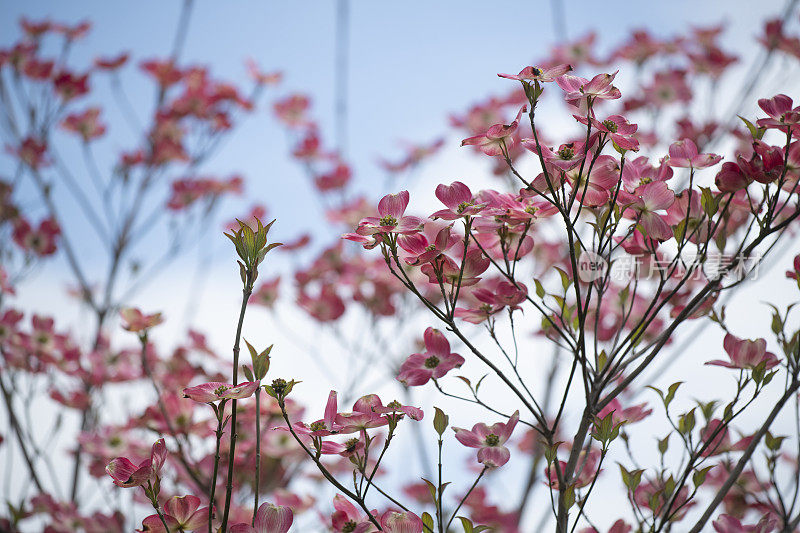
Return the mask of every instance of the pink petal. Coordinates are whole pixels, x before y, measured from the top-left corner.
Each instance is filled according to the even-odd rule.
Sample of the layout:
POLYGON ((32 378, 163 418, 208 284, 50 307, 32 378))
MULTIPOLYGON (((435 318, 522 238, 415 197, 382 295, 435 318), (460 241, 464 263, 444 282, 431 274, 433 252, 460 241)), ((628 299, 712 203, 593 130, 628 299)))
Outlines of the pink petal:
POLYGON ((264 503, 258 509, 255 522, 255 528, 258 533, 287 533, 293 522, 293 512, 288 506, 279 506, 269 503, 264 503))
POLYGON ((448 207, 451 209, 456 210, 461 203, 472 201, 472 194, 468 186, 459 181, 455 181, 449 186, 442 184, 438 185, 435 193, 437 198, 448 207))
POLYGON ((507 463, 510 458, 510 452, 505 446, 497 446, 493 447, 484 447, 479 450, 477 456, 478 461, 483 464, 490 467, 500 467, 507 463))
POLYGON ((424 340, 427 351, 431 354, 441 358, 447 357, 450 353, 450 344, 444 335, 438 330, 428 326, 424 334, 424 340))
POLYGON ((408 191, 404 190, 396 194, 388 194, 381 199, 378 205, 378 210, 380 217, 391 216, 398 220, 402 217, 409 202, 410 198, 408 191))

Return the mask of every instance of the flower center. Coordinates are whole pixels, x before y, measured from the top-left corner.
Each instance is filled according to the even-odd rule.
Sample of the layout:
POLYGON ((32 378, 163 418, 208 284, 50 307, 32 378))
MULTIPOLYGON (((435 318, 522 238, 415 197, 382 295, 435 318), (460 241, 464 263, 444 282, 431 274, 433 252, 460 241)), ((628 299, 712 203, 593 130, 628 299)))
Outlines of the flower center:
POLYGON ((317 421, 310 424, 309 428, 313 431, 317 431, 324 430, 325 426, 324 422, 320 421, 317 421))
POLYGON ((287 383, 284 379, 278 378, 272 381, 272 389, 277 395, 281 395, 286 389, 287 383))
POLYGON ((400 409, 402 406, 402 404, 396 400, 393 400, 393 401, 387 404, 386 407, 391 409, 396 410, 400 409))
POLYGON ((565 146, 560 149, 557 153, 560 159, 565 160, 571 160, 574 156, 574 149, 570 146, 565 146))
POLYGON ((457 211, 459 214, 462 213, 468 208, 474 205, 472 201, 467 201, 459 204, 457 208, 457 211))
POLYGON ((532 68, 532 72, 534 76, 541 76, 542 72, 538 67, 534 66, 532 68))
POLYGON ((430 244, 424 249, 427 251, 435 251, 436 249, 436 245, 434 244, 430 244))
POLYGON ((214 390, 214 394, 218 396, 221 396, 227 389, 228 391, 228 387, 224 386, 221 386, 214 390))
POLYGON ((485 444, 489 446, 496 446, 499 444, 499 440, 500 440, 498 436, 494 434, 490 434, 486 436, 485 440, 485 444))
POLYGON ((352 438, 345 442, 346 451, 351 453, 354 452, 359 442, 359 440, 356 436, 356 438, 352 438))
POLYGON ((604 127, 605 127, 612 133, 616 133, 618 129, 617 124, 610 120, 606 120, 602 123, 604 127))
POLYGON ((396 218, 390 215, 389 215, 382 217, 379 222, 381 226, 396 226, 398 222, 396 218))
POLYGON ((355 521, 351 520, 348 520, 342 527, 341 532, 344 533, 352 533, 357 527, 357 525, 355 521))
POLYGON ((431 369, 435 368, 439 365, 440 361, 436 356, 431 356, 426 359, 424 363, 425 367, 431 369))

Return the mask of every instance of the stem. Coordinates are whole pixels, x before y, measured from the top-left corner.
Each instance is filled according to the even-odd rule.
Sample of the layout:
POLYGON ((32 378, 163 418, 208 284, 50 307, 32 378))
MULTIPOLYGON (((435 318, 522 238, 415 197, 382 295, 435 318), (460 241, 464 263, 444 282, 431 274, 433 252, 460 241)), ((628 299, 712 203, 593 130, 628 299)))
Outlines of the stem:
POLYGON ((476 487, 486 471, 487 471, 488 467, 484 466, 483 470, 480 473, 468 491, 458 504, 447 524, 446 529, 449 530, 450 525, 456 516, 465 501, 476 487))
POLYGON ((150 500, 160 519, 165 528, 166 531, 171 531, 165 520, 165 518, 161 510, 158 502, 157 495, 154 491, 154 489, 151 481, 148 481, 148 488, 144 490, 150 498, 150 500))
POLYGON ((210 487, 209 507, 208 516, 208 533, 212 533, 213 510, 214 510, 216 486, 220 455, 220 449, 223 425, 223 417, 225 400, 222 400, 218 408, 212 404, 212 408, 214 408, 218 422, 216 434, 216 443, 215 450, 213 474, 210 487))
POLYGON ((258 507, 259 497, 259 492, 261 479, 260 472, 261 457, 260 436, 260 387, 255 390, 256 416, 256 459, 255 472, 254 505, 253 514, 251 522, 251 526, 255 527, 255 521, 258 507))
POLYGON ((440 435, 438 442, 438 495, 436 509, 438 528, 440 533, 444 533, 443 521, 442 498, 443 487, 442 486, 442 451, 443 441, 440 435))
MULTIPOLYGON (((235 448, 237 436, 237 399, 231 400, 231 427, 230 446, 228 463, 227 480, 225 504, 221 529, 223 533, 227 532, 227 526, 229 515, 232 492, 233 476, 235 453, 235 448)), ((252 292, 252 275, 248 271, 243 290, 243 294, 233 351, 233 384, 235 387, 238 383, 238 365, 241 335, 245 313, 249 298, 252 292)))
POLYGON ((12 406, 12 400, 11 396, 6 388, 0 374, 0 389, 2 392, 10 422, 16 436, 23 456, 27 465, 33 481, 39 491, 44 492, 43 488, 38 477, 36 470, 23 439, 21 427, 12 406))

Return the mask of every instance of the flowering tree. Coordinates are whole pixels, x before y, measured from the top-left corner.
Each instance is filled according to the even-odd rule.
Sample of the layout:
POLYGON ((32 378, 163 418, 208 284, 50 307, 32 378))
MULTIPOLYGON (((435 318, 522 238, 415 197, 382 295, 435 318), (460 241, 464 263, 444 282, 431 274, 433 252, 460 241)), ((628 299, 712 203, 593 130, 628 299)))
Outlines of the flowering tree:
MULTIPOLYGON (((225 195, 243 191, 243 178, 207 178, 201 170, 242 113, 253 110, 263 89, 281 78, 248 66, 255 88, 247 95, 201 68, 181 66, 179 53, 188 18, 184 13, 171 57, 138 64, 155 85, 154 110, 143 128, 117 76, 130 57, 98 58, 86 73, 69 66, 69 50, 90 28, 22 20, 23 39, 0 53, 2 125, 16 176, 2 183, 2 290, 0 315, 1 389, 7 412, 3 446, 17 451, 29 482, 8 496, 2 529, 117 531, 135 524, 144 531, 286 532, 289 528, 346 532, 555 531, 796 531, 800 526, 799 427, 776 423, 782 413, 800 409, 800 332, 794 307, 765 309, 770 338, 743 339, 726 318, 726 296, 749 281, 761 261, 790 239, 800 213, 800 109, 784 94, 758 99, 752 95, 774 61, 798 61, 800 40, 788 33, 785 17, 768 22, 760 40, 764 54, 731 111, 718 116, 684 111, 713 108, 698 89, 705 84, 714 90, 737 59, 717 44, 722 28, 699 28, 666 41, 638 31, 603 60, 595 55, 593 34, 559 47, 508 79, 509 94, 482 102, 451 120, 478 157, 490 158, 498 185, 478 191, 457 180, 435 187, 440 208, 426 218, 412 215, 408 190, 385 195, 376 203, 356 193, 352 170, 343 156, 325 145, 307 96, 292 93, 272 104, 329 220, 346 234, 293 268, 292 301, 319 326, 320 338, 309 349, 354 353, 346 379, 309 418, 301 404, 302 374, 290 380, 270 372, 271 357, 281 357, 282 347, 255 347, 246 341, 245 317, 251 305, 264 307, 283 326, 277 302, 287 285, 272 267, 271 257, 307 248, 311 235, 274 242, 261 205, 226 227, 235 251, 242 292, 231 358, 215 355, 199 332, 189 331, 188 341, 166 354, 149 337, 164 318, 128 306, 134 292, 183 251, 196 227, 200 239, 225 195), (30 270, 54 254, 63 255, 77 285, 79 304, 96 319, 89 342, 56 328, 53 318, 26 314, 7 303, 30 270), (704 356, 732 385, 695 401, 683 396, 681 382, 653 386, 647 378, 676 356, 674 340, 692 322, 718 327, 726 334, 718 355, 704 356), (100 77, 106 77, 138 140, 105 174, 96 161, 93 145, 107 133, 101 108, 84 104, 100 77), (65 433, 59 417, 43 429, 29 407, 43 392, 59 410, 78 414, 67 477, 52 457, 55 436, 65 433), (68 204, 81 212, 108 264, 106 276, 90 277, 69 224, 61 214, 68 204), (417 387, 432 388, 444 400, 469 404, 472 429, 453 427, 443 408, 415 407, 417 387), (134 383, 147 385, 148 406, 119 415, 103 410, 105 397, 134 383), (125 262, 141 253, 144 236, 168 224, 177 227, 163 254, 125 273, 125 262), (116 485, 135 501, 135 510, 124 514, 117 500, 97 509, 80 488, 91 481, 103 496, 116 485), (517 464, 513 500, 493 506, 486 480, 497 478, 517 464), (428 468, 407 475, 402 491, 385 481, 386 469, 399 470, 410 448, 428 468), (618 493, 629 508, 605 510, 601 527, 592 508, 600 487, 618 493), (391 379, 403 401, 384 401, 364 385, 368 373, 391 379), (83 167, 64 161, 60 145, 77 142, 83 167), (466 470, 447 459, 459 446, 472 452, 466 470), (628 70, 638 75, 624 95, 614 81, 628 70), (647 418, 657 429, 655 442, 633 429, 647 418), (131 348, 117 348, 117 316, 129 334, 119 342, 138 340, 131 348), (534 357, 531 346, 552 346, 549 365, 534 357), (750 99, 758 100, 759 116, 735 116, 750 99), (416 350, 398 341, 424 333, 416 350), (332 490, 332 502, 312 498, 323 487, 332 490), (576 135, 558 131, 556 124, 575 127, 576 135), (756 422, 745 422, 753 408, 761 413, 756 422), (396 449, 406 432, 416 439, 396 449)), ((444 145, 439 141, 410 147, 401 161, 383 161, 389 187, 444 145)), ((800 277, 800 255, 786 274, 788 291, 800 277)))

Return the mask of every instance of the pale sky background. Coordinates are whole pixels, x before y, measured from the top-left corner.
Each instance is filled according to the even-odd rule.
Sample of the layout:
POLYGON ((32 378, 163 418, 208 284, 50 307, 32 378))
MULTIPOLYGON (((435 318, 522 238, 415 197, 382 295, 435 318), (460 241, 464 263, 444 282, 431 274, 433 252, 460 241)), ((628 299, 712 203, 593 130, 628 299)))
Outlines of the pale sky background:
MULTIPOLYGON (((510 82, 497 78, 496 72, 514 72, 545 53, 556 40, 549 2, 371 2, 364 0, 350 2, 349 155, 356 172, 357 188, 376 196, 383 193, 384 174, 375 163, 378 156, 399 157, 398 140, 427 142, 448 131, 447 116, 492 93, 505 93, 510 82)), ((284 82, 275 89, 269 89, 261 109, 246 119, 204 171, 226 175, 238 171, 246 177, 248 196, 224 204, 219 223, 261 201, 267 204, 271 218, 276 216, 275 237, 286 239, 308 230, 331 237, 339 230, 326 228, 301 169, 287 157, 289 147, 284 133, 271 114, 271 102, 278 96, 301 90, 314 98, 313 114, 322 125, 324 138, 333 142, 335 2, 214 2, 196 1, 182 58, 184 64, 207 64, 217 78, 245 81, 244 59, 251 56, 266 70, 283 70, 284 82)), ((777 14, 785 3, 740 1, 592 2, 564 1, 568 37, 577 37, 595 28, 603 53, 620 43, 631 29, 645 27, 657 36, 667 37, 692 25, 728 24, 722 42, 744 58, 737 68, 745 70, 758 50, 753 37, 762 32, 762 21, 777 14)), ((137 61, 169 53, 181 2, 149 1, 129 2, 0 1, 0 38, 5 47, 18 35, 17 20, 23 15, 35 20, 46 16, 71 24, 87 17, 95 24, 89 37, 74 48, 72 64, 87 65, 95 55, 130 50, 137 61)), ((166 346, 179 340, 194 260, 202 259, 208 275, 195 315, 194 326, 208 334, 211 344, 222 352, 231 344, 239 297, 238 276, 229 244, 217 230, 203 244, 206 250, 170 267, 132 302, 147 310, 163 310, 168 322, 154 336, 166 346)), ((248 339, 260 344, 278 342, 271 373, 303 379, 308 385, 297 393, 313 414, 320 413, 332 381, 314 366, 266 320, 262 310, 250 312, 244 328, 248 339)), ((436 203, 431 194, 436 184, 461 179, 471 184, 486 184, 487 163, 458 148, 460 136, 450 134, 442 152, 421 169, 412 185, 412 208, 425 212, 436 203)), ((786 245, 782 263, 767 278, 742 290, 728 312, 738 335, 756 337, 768 331, 769 316, 760 301, 784 304, 794 296, 782 274, 798 247, 796 238, 786 245)), ((56 259, 20 287, 15 306, 69 318, 74 308, 64 295, 64 265, 56 259)), ((709 327, 682 364, 663 379, 692 373, 687 395, 708 393, 710 383, 727 387, 730 377, 701 363, 722 355, 720 332, 709 327)), ((130 65, 122 75, 135 108, 149 108, 153 87, 130 65)), ((130 148, 132 138, 121 124, 102 142, 109 158, 100 155, 101 169, 120 148, 130 148)), ((476 413, 452 403, 452 424, 471 427, 476 413)), ((607 500, 599 496, 588 509, 601 524, 605 522, 607 500)), ((302 334, 312 339, 317 331, 295 313, 287 316, 302 334)), ((87 237, 78 246, 81 256, 91 262, 97 246, 87 237)), ((797 100, 796 79, 780 89, 797 100)), ((0 156, 0 174, 12 173, 8 157, 0 156)), ((428 405, 435 396, 426 387, 418 401, 428 405)), ((544 367, 545 357, 531 361, 531 372, 544 367)), ((720 87, 720 98, 731 97, 727 87, 720 87)), ((663 427, 661 421, 640 431, 663 427)), ((478 366, 464 366, 480 376, 478 366)), ((520 481, 503 478, 511 487, 520 481)), ((753 101, 747 113, 757 111, 753 101)), ((104 87, 101 75, 94 82, 104 87)), ((107 122, 116 123, 110 111, 107 122)), ((317 244, 331 242, 323 236, 317 244)), ((80 317, 73 324, 80 331, 80 317)), ((74 220, 81 236, 80 221, 74 220)))

